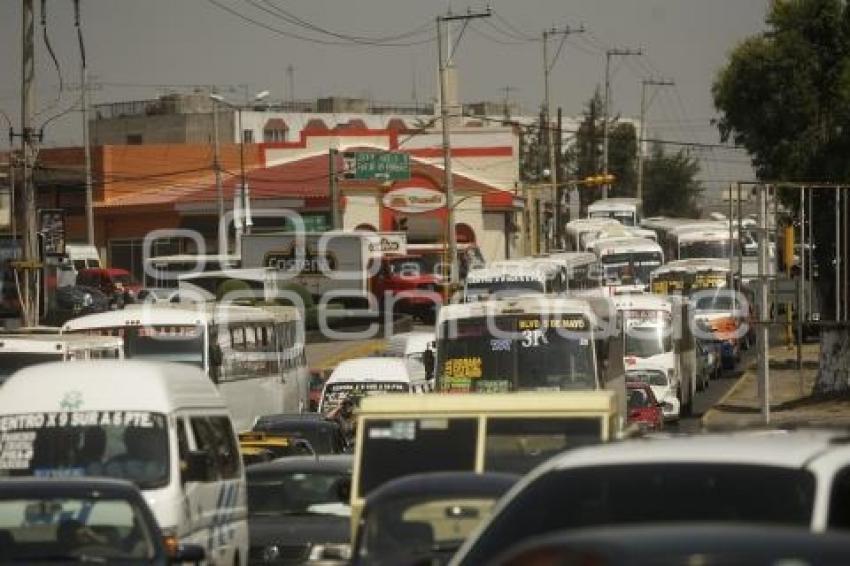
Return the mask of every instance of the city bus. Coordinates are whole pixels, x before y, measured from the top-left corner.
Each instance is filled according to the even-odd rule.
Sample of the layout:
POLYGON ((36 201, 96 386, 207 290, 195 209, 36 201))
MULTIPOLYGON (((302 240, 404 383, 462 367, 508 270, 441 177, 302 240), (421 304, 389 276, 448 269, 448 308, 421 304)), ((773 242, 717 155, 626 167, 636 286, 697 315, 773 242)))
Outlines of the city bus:
POLYGON ((652 293, 669 296, 674 295, 689 297, 693 292, 714 289, 731 288, 731 279, 728 259, 708 258, 694 259, 676 260, 670 261, 652 271, 650 279, 650 289, 652 293))
POLYGON ((602 296, 602 290, 600 286, 601 280, 601 272, 596 254, 589 252, 553 252, 548 255, 549 259, 557 261, 563 264, 566 270, 566 294, 572 296, 602 296))
POLYGON ((566 289, 566 268, 561 262, 548 258, 524 258, 520 259, 495 261, 486 267, 472 270, 467 274, 463 292, 463 302, 528 294, 536 294, 551 295, 561 293, 566 289))
POLYGON ((664 407, 664 420, 677 420, 682 412, 690 414, 695 393, 706 384, 697 382, 697 369, 695 343, 686 316, 687 302, 651 294, 638 295, 625 295, 614 298, 614 303, 623 333, 624 366, 627 372, 651 366, 663 369, 666 379, 673 383, 677 400, 664 407))
POLYGON ((597 218, 609 218, 614 219, 626 226, 637 226, 640 222, 642 214, 642 204, 639 198, 604 198, 596 201, 590 204, 587 209, 587 217, 592 219, 597 218))
POLYGON ((351 528, 354 541, 365 498, 384 483, 406 475, 438 471, 502 472, 522 475, 555 454, 567 449, 615 440, 622 435, 623 414, 619 411, 615 394, 610 391, 554 391, 456 395, 384 395, 364 398, 358 410, 351 493, 351 528))
POLYGON ((669 260, 699 259, 706 258, 727 258, 739 255, 740 246, 736 230, 730 235, 728 224, 721 222, 714 222, 703 224, 687 224, 679 226, 669 232, 665 244, 665 251, 669 260))
POLYGON ((36 364, 58 361, 74 361, 104 359, 123 359, 123 342, 120 338, 95 336, 61 335, 57 332, 50 333, 0 334, 0 384, 17 370, 36 364))
POLYGON ((664 263, 664 255, 660 245, 649 239, 637 237, 625 237, 600 240, 595 243, 594 250, 599 260, 605 287, 610 295, 625 292, 643 292, 649 288, 651 272, 664 263))
POLYGON ((598 234, 604 230, 622 228, 621 224, 615 220, 608 218, 587 218, 572 220, 566 224, 565 228, 566 234, 566 246, 568 250, 576 252, 585 251, 587 242, 596 238, 598 234))
POLYGON ((116 336, 123 339, 125 356, 130 359, 177 362, 201 368, 216 385, 227 403, 239 430, 249 430, 256 416, 267 414, 303 411, 308 405, 308 390, 303 323, 298 310, 292 307, 276 307, 276 313, 262 308, 198 303, 193 305, 170 304, 160 305, 131 305, 122 310, 93 314, 70 320, 62 328, 62 333, 116 336))
POLYGON ((521 297, 443 306, 439 313, 436 328, 436 364, 437 387, 439 391, 456 393, 521 391, 526 390, 590 390, 609 389, 615 391, 621 410, 625 413, 622 342, 616 328, 616 318, 610 304, 605 299, 584 299, 525 295, 521 297))

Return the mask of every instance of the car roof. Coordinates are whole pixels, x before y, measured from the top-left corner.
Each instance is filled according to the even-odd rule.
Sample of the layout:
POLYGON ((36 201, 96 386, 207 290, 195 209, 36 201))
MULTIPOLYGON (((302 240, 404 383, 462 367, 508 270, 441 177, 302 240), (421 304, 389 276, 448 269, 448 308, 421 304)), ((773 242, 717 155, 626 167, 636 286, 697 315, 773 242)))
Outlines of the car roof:
POLYGON ((389 381, 410 380, 408 366, 402 358, 382 357, 365 357, 346 360, 339 363, 330 376, 327 383, 333 383, 337 381, 389 381))
POLYGON ((520 476, 506 473, 444 472, 433 472, 404 476, 388 482, 371 492, 366 499, 366 506, 378 505, 405 497, 430 495, 437 496, 455 496, 459 497, 490 496, 499 497, 514 485, 520 476))
POLYGON ((802 468, 813 459, 824 453, 831 445, 846 438, 846 432, 821 429, 807 429, 798 431, 776 430, 766 430, 669 437, 650 437, 626 442, 605 444, 571 450, 554 457, 544 466, 545 471, 561 470, 596 466, 675 463, 698 463, 760 465, 794 468, 802 468))
POLYGON ((92 491, 108 497, 137 497, 141 500, 139 489, 132 483, 126 480, 101 477, 36 478, 28 477, 17 477, 13 478, 4 478, 0 483, 0 499, 34 494, 40 497, 78 494, 90 498, 92 491))
POLYGON ((272 475, 283 472, 319 472, 323 471, 341 473, 351 472, 353 467, 353 456, 349 454, 337 454, 333 455, 301 456, 295 456, 280 458, 271 462, 259 463, 246 467, 247 476, 258 475, 272 475))
MULTIPOLYGON (((746 558, 761 565, 763 557, 788 558, 787 564, 811 564, 807 557, 838 556, 850 552, 850 535, 838 532, 814 533, 805 528, 773 525, 752 525, 736 523, 713 523, 671 524, 667 523, 611 526, 558 531, 523 541, 510 549, 493 564, 517 563, 509 559, 525 552, 543 548, 557 548, 579 552, 581 556, 590 554, 597 558, 599 564, 658 564, 659 557, 670 558, 670 564, 681 563, 673 558, 704 556, 708 560, 699 564, 727 564, 729 558, 746 558), (714 561, 718 558, 724 558, 719 562, 714 561)), ((787 563, 777 560, 774 564, 787 563)), ((689 564, 693 561, 683 560, 689 564)))

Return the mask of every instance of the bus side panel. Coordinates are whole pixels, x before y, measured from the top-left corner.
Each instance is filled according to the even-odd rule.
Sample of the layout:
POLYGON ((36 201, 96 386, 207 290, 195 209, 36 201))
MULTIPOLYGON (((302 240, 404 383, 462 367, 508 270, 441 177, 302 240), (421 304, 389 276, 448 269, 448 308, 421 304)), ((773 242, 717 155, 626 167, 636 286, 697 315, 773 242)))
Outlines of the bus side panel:
POLYGON ((622 335, 616 335, 608 339, 607 366, 605 373, 601 376, 604 381, 603 388, 615 392, 617 400, 617 407, 620 414, 624 420, 627 412, 624 359, 624 349, 622 335))

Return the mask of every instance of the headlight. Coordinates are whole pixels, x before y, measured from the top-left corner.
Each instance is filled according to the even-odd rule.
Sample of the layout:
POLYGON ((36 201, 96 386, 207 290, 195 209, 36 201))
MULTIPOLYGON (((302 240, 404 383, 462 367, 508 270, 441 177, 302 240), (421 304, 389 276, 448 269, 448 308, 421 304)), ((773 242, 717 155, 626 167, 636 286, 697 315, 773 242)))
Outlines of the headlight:
POLYGON ((91 294, 89 293, 84 293, 82 302, 84 307, 85 306, 91 306, 93 303, 93 298, 91 294))
POLYGON ((314 545, 311 549, 309 557, 309 561, 328 560, 350 560, 351 556, 351 546, 348 544, 339 543, 341 544, 320 544, 314 545))
POLYGON ((675 380, 676 378, 676 370, 671 368, 667 370, 667 374, 668 378, 671 382, 675 380))
POLYGON ((280 557, 280 550, 278 546, 274 545, 268 545, 263 549, 262 558, 264 562, 273 562, 277 561, 280 557))

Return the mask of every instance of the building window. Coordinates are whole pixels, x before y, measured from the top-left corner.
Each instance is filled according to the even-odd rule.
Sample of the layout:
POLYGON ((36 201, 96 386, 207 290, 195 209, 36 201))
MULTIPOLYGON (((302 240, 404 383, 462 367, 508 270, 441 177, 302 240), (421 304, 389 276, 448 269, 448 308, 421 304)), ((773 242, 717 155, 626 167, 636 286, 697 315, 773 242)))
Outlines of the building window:
POLYGON ((254 141, 254 134, 253 130, 247 129, 243 131, 243 143, 253 143, 254 141))
POLYGON ((263 133, 264 142, 269 143, 281 142, 285 142, 286 140, 287 131, 282 129, 265 129, 263 133))
POLYGON ((126 145, 142 145, 143 141, 143 138, 141 134, 130 134, 126 136, 126 145))

